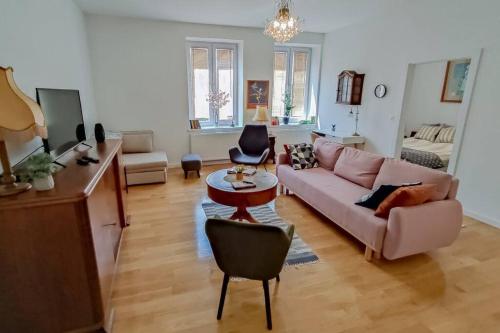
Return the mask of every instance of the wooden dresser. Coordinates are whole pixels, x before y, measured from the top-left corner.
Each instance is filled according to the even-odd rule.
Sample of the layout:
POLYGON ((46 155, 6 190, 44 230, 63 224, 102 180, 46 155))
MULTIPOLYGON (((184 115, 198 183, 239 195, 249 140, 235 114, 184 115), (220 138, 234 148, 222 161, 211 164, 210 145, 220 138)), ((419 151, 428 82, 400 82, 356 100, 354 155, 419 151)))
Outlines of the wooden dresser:
POLYGON ((87 141, 93 147, 84 152, 70 151, 58 160, 68 166, 55 174, 55 189, 44 192, 29 191, 15 196, 0 198, 0 332, 88 332, 110 330, 113 312, 110 306, 111 289, 120 245, 122 230, 126 225, 125 204, 125 187, 123 169, 121 162, 121 140, 108 140, 103 144, 87 141), (76 163, 76 157, 86 154, 99 159, 101 163, 81 166, 76 163))

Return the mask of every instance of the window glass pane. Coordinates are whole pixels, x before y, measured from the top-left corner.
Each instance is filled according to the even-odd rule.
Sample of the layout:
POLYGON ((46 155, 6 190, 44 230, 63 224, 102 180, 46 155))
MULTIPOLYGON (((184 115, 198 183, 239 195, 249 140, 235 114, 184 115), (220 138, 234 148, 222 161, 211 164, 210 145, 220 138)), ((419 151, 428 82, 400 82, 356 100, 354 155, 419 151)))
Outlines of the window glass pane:
POLYGON ((274 63, 273 86, 272 114, 274 116, 283 116, 284 110, 283 102, 282 101, 284 93, 286 89, 286 80, 287 56, 287 52, 274 52, 274 63))
POLYGON ((218 90, 230 93, 230 102, 222 108, 219 113, 219 120, 223 121, 227 121, 231 122, 233 115, 233 76, 234 67, 233 60, 233 49, 216 49, 216 62, 217 80, 218 90))
POLYGON ((293 96, 293 103, 295 107, 292 110, 292 117, 295 117, 301 120, 305 119, 306 114, 305 111, 307 74, 308 64, 308 53, 304 52, 296 51, 293 57, 293 84, 292 88, 293 96))
POLYGON ((209 104, 206 100, 209 92, 210 85, 208 48, 191 48, 191 55, 192 70, 193 100, 195 119, 202 121, 208 121, 210 118, 209 104))

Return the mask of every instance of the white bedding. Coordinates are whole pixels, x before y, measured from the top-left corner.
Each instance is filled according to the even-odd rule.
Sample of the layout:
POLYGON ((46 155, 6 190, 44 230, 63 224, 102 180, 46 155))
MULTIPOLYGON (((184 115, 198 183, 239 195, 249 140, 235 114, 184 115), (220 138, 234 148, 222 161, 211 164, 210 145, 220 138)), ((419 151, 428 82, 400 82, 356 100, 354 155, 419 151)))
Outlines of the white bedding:
POLYGON ((403 147, 411 149, 429 152, 435 153, 447 166, 448 161, 449 162, 453 147, 453 143, 435 143, 425 140, 417 139, 413 138, 405 138, 403 142, 403 147))

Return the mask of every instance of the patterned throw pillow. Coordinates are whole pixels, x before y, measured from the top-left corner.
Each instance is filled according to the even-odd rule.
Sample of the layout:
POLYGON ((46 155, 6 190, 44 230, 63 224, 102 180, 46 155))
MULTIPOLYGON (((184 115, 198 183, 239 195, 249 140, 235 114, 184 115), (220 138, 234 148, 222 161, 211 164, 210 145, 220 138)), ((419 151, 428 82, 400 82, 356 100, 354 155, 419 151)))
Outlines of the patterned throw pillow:
POLYGON ((455 132, 456 131, 455 127, 445 127, 440 130, 435 141, 437 143, 453 143, 455 132))
POLYGON ((415 136, 415 139, 419 139, 426 140, 432 142, 434 142, 436 137, 441 129, 441 126, 427 126, 423 125, 418 131, 415 136))
POLYGON ((291 165, 294 170, 298 170, 307 169, 311 168, 318 167, 318 163, 315 156, 313 149, 313 145, 311 144, 301 143, 303 144, 296 144, 287 146, 290 150, 290 157, 291 165))

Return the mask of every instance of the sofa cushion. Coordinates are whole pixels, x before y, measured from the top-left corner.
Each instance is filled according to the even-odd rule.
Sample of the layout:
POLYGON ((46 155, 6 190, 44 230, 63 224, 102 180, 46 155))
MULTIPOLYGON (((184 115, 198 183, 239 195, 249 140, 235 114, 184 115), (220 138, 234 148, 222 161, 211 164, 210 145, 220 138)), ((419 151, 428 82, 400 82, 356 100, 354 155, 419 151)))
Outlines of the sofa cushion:
POLYGON ((374 188, 384 184, 396 184, 420 182, 423 184, 435 184, 437 187, 435 192, 431 198, 432 201, 441 200, 445 199, 448 195, 451 186, 452 176, 444 172, 409 163, 404 161, 387 158, 384 162, 376 179, 374 184, 374 188))
POLYGON ((375 215, 380 217, 387 218, 389 217, 390 210, 395 207, 404 207, 418 205, 422 204, 429 201, 436 189, 436 185, 432 184, 428 184, 426 185, 421 185, 406 187, 402 187, 398 189, 392 193, 380 204, 375 212, 375 215))
POLYGON ((370 192, 367 188, 355 184, 350 181, 335 175, 332 172, 322 168, 316 168, 296 171, 287 165, 278 165, 278 176, 280 183, 284 184, 293 192, 320 212, 353 235, 355 237, 375 250, 380 251, 382 247, 387 221, 387 220, 374 216, 373 210, 353 204, 362 196, 370 192))
POLYGON ((378 155, 352 148, 346 146, 343 150, 334 168, 334 174, 369 189, 372 188, 376 177, 385 158, 379 155, 378 155))
POLYGON ((341 145, 324 138, 317 138, 313 145, 316 158, 319 162, 319 166, 328 170, 333 170, 336 163, 344 147, 341 145))
POLYGON ((126 131, 122 132, 122 149, 123 153, 149 153, 153 151, 153 132, 146 130, 144 131, 126 131))
POLYGON ((166 168, 168 163, 167 156, 165 152, 153 152, 149 153, 123 154, 123 161, 125 168, 126 172, 144 172, 149 171, 162 170, 166 168))

